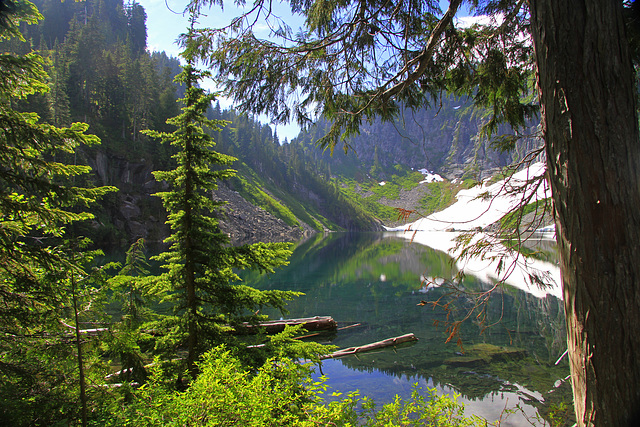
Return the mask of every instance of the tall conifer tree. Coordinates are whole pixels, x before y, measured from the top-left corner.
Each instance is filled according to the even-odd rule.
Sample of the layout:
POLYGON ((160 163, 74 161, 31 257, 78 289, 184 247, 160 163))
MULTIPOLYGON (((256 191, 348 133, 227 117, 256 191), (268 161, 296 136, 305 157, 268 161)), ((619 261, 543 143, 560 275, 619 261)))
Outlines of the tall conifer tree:
MULTIPOLYGON (((78 332, 78 324, 68 325, 77 319, 77 303, 82 296, 76 279, 86 276, 80 260, 84 257, 70 258, 62 242, 68 237, 65 228, 93 216, 81 209, 111 189, 107 187, 90 189, 74 186, 75 178, 90 171, 88 166, 64 164, 61 159, 72 159, 77 146, 99 143, 98 138, 85 134, 88 125, 76 123, 67 128, 59 128, 40 122, 37 114, 16 112, 11 104, 30 95, 44 93, 48 90, 41 57, 32 52, 22 56, 5 53, 0 55, 0 397, 0 420, 7 425, 50 425, 63 419, 69 420, 77 410, 76 388, 79 384, 77 366, 81 364, 82 354, 73 356, 73 351, 81 348, 82 343, 78 334, 74 337, 71 330, 78 332)), ((24 40, 19 30, 20 22, 34 23, 42 18, 33 4, 27 1, 16 1, 3 13, 0 40, 16 38, 24 40)))
POLYGON ((186 87, 182 113, 167 122, 177 128, 172 134, 148 130, 147 134, 169 143, 179 150, 174 156, 177 166, 172 170, 153 173, 157 179, 169 182, 171 190, 159 193, 168 212, 168 221, 173 234, 164 242, 171 243, 170 249, 156 258, 164 262, 165 273, 160 277, 160 282, 171 299, 178 300, 177 315, 173 318, 172 333, 165 337, 165 342, 171 345, 186 346, 188 351, 187 364, 191 376, 196 376, 196 361, 199 354, 213 344, 229 340, 229 326, 241 321, 257 319, 255 312, 265 305, 284 309, 284 301, 293 297, 297 293, 281 291, 262 291, 240 284, 233 284, 240 279, 233 270, 249 268, 269 272, 275 267, 285 264, 290 252, 288 243, 260 243, 235 247, 229 246, 229 237, 219 229, 217 216, 224 202, 212 201, 211 191, 217 188, 217 181, 234 177, 236 171, 226 168, 236 159, 213 150, 214 142, 211 136, 204 132, 203 125, 216 132, 227 123, 220 120, 208 120, 205 115, 215 97, 198 86, 198 82, 210 74, 197 70, 194 64, 194 47, 192 40, 194 19, 186 38, 185 50, 182 54, 187 63, 175 80, 186 87))

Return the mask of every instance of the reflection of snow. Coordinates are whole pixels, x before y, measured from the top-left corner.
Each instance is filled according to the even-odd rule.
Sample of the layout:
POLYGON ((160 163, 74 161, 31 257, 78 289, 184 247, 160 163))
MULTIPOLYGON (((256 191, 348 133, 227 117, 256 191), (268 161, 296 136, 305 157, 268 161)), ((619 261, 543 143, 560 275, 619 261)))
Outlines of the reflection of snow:
POLYGON ((534 236, 543 239, 555 239, 556 233, 556 229, 555 224, 553 224, 548 226, 536 229, 534 232, 534 236))
MULTIPOLYGON (((482 229, 497 221, 516 206, 522 198, 522 192, 513 193, 513 189, 521 189, 529 195, 535 190, 523 187, 531 178, 541 176, 546 169, 541 162, 513 175, 509 182, 501 181, 491 185, 480 185, 467 190, 460 191, 457 196, 458 201, 450 207, 409 224, 387 230, 395 232, 389 235, 402 237, 447 253, 454 257, 460 255, 459 251, 454 250, 455 238, 459 235, 458 231, 468 231, 482 229)), ((526 259, 526 267, 522 256, 515 257, 506 253, 505 247, 496 242, 495 248, 485 252, 482 258, 470 258, 457 261, 457 266, 467 274, 471 274, 486 282, 504 279, 503 275, 497 275, 499 263, 511 273, 505 280, 506 283, 542 299, 547 293, 562 299, 560 273, 558 265, 538 260, 526 259), (531 284, 530 272, 539 272, 545 276, 543 281, 553 286, 543 290, 531 284)), ((532 201, 543 199, 551 196, 548 187, 543 183, 532 197, 532 201)), ((543 237, 550 237, 556 228, 544 227, 539 234, 543 237)), ((491 236, 480 232, 473 238, 477 241, 483 239, 492 240, 491 236)))
MULTIPOLYGON (((558 298, 562 298, 559 266, 551 263, 534 259, 526 259, 526 269, 521 255, 518 263, 515 265, 509 276, 505 279, 505 283, 515 287, 540 298, 550 294, 558 298), (533 271, 543 272, 550 278, 546 281, 552 286, 545 289, 541 289, 531 283, 529 275, 533 271)), ((453 249, 455 245, 454 239, 460 233, 450 232, 417 231, 419 232, 387 232, 385 236, 401 237, 449 254, 454 257, 458 255, 453 249)), ((485 282, 494 282, 501 279, 496 273, 499 260, 491 259, 491 255, 497 255, 497 250, 486 253, 485 259, 473 258, 456 261, 457 268, 464 271, 467 275, 472 275, 485 282)), ((507 266, 516 261, 512 256, 506 255, 503 264, 507 266)), ((482 232, 478 236, 485 236, 482 232)))
POLYGON ((421 276, 420 279, 422 285, 418 292, 427 294, 431 289, 437 288, 441 286, 446 282, 444 278, 437 278, 421 276))
MULTIPOLYGON (((534 259, 526 259, 526 269, 521 255, 518 262, 504 282, 508 284, 540 298, 550 294, 558 298, 562 298, 559 266, 551 263, 534 259), (532 284, 528 274, 535 271, 542 272, 548 274, 549 279, 544 281, 553 286, 546 289, 540 289, 532 284)), ((498 255, 499 245, 495 249, 485 254, 485 259, 473 258, 457 260, 456 264, 459 269, 464 270, 465 274, 470 274, 485 282, 494 282, 503 278, 496 274, 499 261, 490 257, 498 255)), ((398 236, 447 253, 454 257, 460 254, 453 250, 455 244, 454 239, 460 233, 450 232, 409 232, 389 233, 389 235, 398 236)), ((506 255, 502 265, 509 266, 517 260, 512 256, 506 255)), ((484 233, 480 233, 476 238, 485 237, 484 233)))

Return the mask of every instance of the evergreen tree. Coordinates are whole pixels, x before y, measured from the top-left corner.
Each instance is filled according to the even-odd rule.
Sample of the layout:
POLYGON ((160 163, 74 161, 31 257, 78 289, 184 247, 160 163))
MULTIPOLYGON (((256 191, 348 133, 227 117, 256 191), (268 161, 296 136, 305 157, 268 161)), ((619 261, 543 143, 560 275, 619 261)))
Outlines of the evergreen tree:
MULTIPOLYGON (((93 217, 82 208, 112 189, 107 187, 89 189, 76 186, 75 179, 91 170, 87 166, 64 164, 62 160, 72 158, 78 146, 95 144, 100 141, 94 136, 86 135, 87 124, 75 123, 65 129, 39 122, 39 117, 34 113, 18 112, 12 109, 12 103, 27 96, 48 91, 42 58, 33 52, 22 56, 0 54, 0 397, 0 419, 8 425, 53 424, 57 421, 71 419, 77 411, 77 387, 83 388, 83 377, 87 358, 80 353, 84 346, 79 333, 80 303, 86 302, 84 290, 89 283, 83 262, 88 259, 75 249, 71 257, 63 242, 74 223, 93 217)), ((34 23, 41 18, 34 5, 26 1, 19 1, 9 13, 6 26, 0 27, 0 40, 12 37, 22 38, 18 28, 20 22, 34 23)), ((81 401, 86 402, 86 392, 81 392, 81 401)))
POLYGON ((172 186, 170 191, 158 193, 168 212, 172 235, 164 241, 171 244, 170 249, 156 258, 164 263, 165 272, 158 281, 167 293, 167 298, 176 301, 177 315, 170 321, 172 329, 163 342, 169 345, 186 345, 188 370, 194 378, 197 373, 196 359, 215 343, 230 341, 229 330, 240 321, 254 321, 259 318, 253 313, 267 305, 284 310, 284 301, 295 296, 295 292, 273 291, 261 291, 236 283, 240 279, 233 270, 249 268, 270 272, 277 266, 285 264, 290 251, 287 243, 257 244, 234 247, 229 246, 229 237, 220 231, 216 217, 223 203, 213 201, 209 192, 217 187, 217 181, 233 177, 236 172, 225 167, 236 159, 213 150, 214 143, 211 137, 203 131, 203 125, 216 131, 227 123, 217 120, 208 120, 205 116, 215 95, 207 93, 196 83, 209 74, 194 68, 194 48, 190 32, 183 56, 187 63, 175 80, 185 85, 182 113, 167 122, 177 127, 173 133, 146 132, 175 146, 179 151, 174 156, 178 166, 173 170, 154 173, 156 179, 166 181, 172 186))

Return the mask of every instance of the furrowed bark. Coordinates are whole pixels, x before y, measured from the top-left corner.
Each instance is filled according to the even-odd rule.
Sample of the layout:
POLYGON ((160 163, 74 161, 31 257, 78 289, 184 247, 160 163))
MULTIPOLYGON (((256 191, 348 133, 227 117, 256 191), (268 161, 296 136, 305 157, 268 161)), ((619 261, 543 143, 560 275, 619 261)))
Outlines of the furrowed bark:
POLYGON ((636 426, 640 414, 640 144, 635 104, 636 85, 625 32, 621 1, 583 0, 530 0, 531 26, 538 69, 538 86, 541 104, 550 184, 553 196, 560 253, 570 362, 576 414, 579 426, 636 426))

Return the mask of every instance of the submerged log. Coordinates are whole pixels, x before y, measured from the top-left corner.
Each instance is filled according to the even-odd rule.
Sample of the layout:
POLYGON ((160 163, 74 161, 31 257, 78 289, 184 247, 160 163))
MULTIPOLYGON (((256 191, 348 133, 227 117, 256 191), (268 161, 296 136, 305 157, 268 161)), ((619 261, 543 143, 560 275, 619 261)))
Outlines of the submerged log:
POLYGON ((374 350, 396 345, 408 342, 417 341, 418 339, 412 332, 398 337, 386 339, 384 340, 361 346, 351 347, 337 351, 328 355, 320 356, 321 360, 346 356, 374 350))
POLYGON ((327 330, 337 328, 337 323, 331 316, 316 316, 316 317, 292 319, 274 320, 261 322, 257 325, 252 325, 245 322, 242 328, 237 332, 256 333, 263 328, 268 333, 275 333, 282 332, 287 325, 293 326, 302 324, 304 329, 311 331, 327 330))

